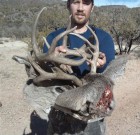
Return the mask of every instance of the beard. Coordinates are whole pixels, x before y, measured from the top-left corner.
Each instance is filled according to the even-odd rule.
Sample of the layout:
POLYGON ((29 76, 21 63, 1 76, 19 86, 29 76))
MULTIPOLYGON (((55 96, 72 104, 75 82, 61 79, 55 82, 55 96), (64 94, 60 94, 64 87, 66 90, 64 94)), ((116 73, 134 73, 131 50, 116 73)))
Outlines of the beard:
POLYGON ((77 26, 81 25, 81 26, 86 24, 88 22, 88 18, 86 18, 86 15, 82 13, 77 13, 72 17, 72 21, 75 25, 79 25, 77 26))

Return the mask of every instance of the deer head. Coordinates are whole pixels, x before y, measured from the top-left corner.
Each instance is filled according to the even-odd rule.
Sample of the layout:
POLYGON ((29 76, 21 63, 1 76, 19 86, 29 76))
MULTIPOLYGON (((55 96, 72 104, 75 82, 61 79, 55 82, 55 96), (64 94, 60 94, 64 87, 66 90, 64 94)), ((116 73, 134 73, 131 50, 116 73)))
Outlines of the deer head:
POLYGON ((110 116, 115 106, 115 103, 113 95, 113 88, 115 80, 117 77, 123 75, 128 56, 124 55, 124 56, 119 57, 111 62, 110 64, 104 72, 100 74, 96 74, 90 73, 88 74, 83 78, 85 82, 83 86, 64 92, 57 97, 55 103, 55 107, 81 120, 87 121, 88 120, 97 120, 103 117, 110 116))

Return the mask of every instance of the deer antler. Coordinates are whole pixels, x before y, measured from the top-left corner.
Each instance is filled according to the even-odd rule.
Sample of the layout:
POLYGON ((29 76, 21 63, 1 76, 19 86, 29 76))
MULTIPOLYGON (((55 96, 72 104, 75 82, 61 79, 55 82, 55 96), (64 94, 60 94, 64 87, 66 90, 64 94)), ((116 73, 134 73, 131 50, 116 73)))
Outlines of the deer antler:
MULTIPOLYGON (((67 46, 67 41, 68 37, 66 34, 63 39, 63 47, 64 45, 65 49, 67 49, 67 50, 65 54, 64 53, 61 55, 66 56, 71 55, 78 56, 82 56, 83 55, 87 57, 85 58, 89 58, 88 59, 92 57, 93 56, 88 53, 87 52, 87 48, 85 44, 81 47, 75 51, 75 50, 68 49, 67 46)), ((77 36, 89 44, 91 44, 89 46, 92 44, 86 39, 78 34, 74 34, 77 36)), ((71 26, 71 14, 69 17, 69 22, 68 26, 66 30, 70 30, 71 26)), ((97 39, 97 38, 98 37, 94 38, 97 39)), ((94 35, 96 36, 95 33, 94 35)), ((70 34, 72 34, 71 32, 70 34)))
MULTIPOLYGON (((42 53, 42 52, 39 48, 38 44, 36 40, 36 29, 39 18, 41 14, 46 8, 45 6, 38 14, 33 27, 32 38, 31 40, 33 47, 33 54, 30 54, 28 56, 26 61, 30 63, 31 65, 35 70, 35 73, 37 70, 36 76, 37 77, 33 78, 34 83, 37 83, 46 80, 56 79, 69 80, 75 83, 75 85, 80 86, 82 86, 82 81, 78 78, 75 76, 65 72, 64 70, 60 68, 60 64, 65 64, 71 66, 78 66, 82 64, 86 59, 91 59, 93 56, 93 52, 92 54, 93 48, 95 51, 95 48, 88 40, 81 36, 77 34, 74 34, 86 42, 82 47, 76 50, 71 50, 67 48, 67 35, 73 32, 77 27, 71 28, 71 16, 70 19, 69 24, 66 31, 63 32, 54 38, 51 45, 50 46, 47 42, 48 49, 49 48, 47 53, 42 53), (56 53, 55 50, 57 43, 62 37, 63 39, 63 47, 64 45, 67 50, 66 53, 56 53), (49 71, 43 69, 45 68, 42 68, 42 64, 46 66, 47 66, 47 62, 51 62, 53 65, 53 67, 48 66, 51 70, 49 71), (73 56, 81 57, 81 59, 79 60, 74 60, 67 57, 65 57, 70 55, 73 56), (91 54, 87 53, 87 50, 89 50, 88 45, 92 50, 91 49, 91 54), (33 55, 34 53, 35 57, 33 57, 33 55)), ((95 39, 98 46, 98 40, 95 34, 93 32, 93 36, 95 39)))
MULTIPOLYGON (((71 59, 69 59, 59 54, 57 56, 54 51, 58 41, 63 37, 76 29, 76 27, 75 27, 71 29, 67 30, 60 34, 56 37, 54 39, 52 42, 52 43, 48 51, 48 53, 43 53, 39 51, 39 49, 35 36, 36 31, 37 23, 41 14, 46 8, 43 8, 39 13, 37 16, 36 20, 35 21, 34 28, 33 26, 32 40, 33 50, 37 59, 40 61, 48 61, 52 62, 52 61, 57 63, 70 65, 72 66, 76 66, 80 65, 84 62, 86 58, 85 57, 81 59, 76 61, 71 59)), ((75 52, 77 51, 73 52, 75 51, 70 51, 70 54, 74 55, 75 53, 77 54, 79 54, 75 52)))
MULTIPOLYGON (((44 80, 57 79, 71 80, 72 81, 78 86, 80 86, 82 85, 82 81, 76 77, 67 73, 66 73, 62 70, 60 68, 59 64, 64 64, 72 66, 78 66, 82 64, 86 59, 92 58, 93 53, 89 54, 86 52, 87 48, 86 44, 85 44, 80 48, 77 50, 71 50, 67 48, 67 36, 68 34, 73 32, 77 27, 71 28, 71 16, 70 19, 69 24, 66 30, 54 38, 51 44, 47 53, 42 53, 39 49, 38 44, 36 40, 36 31, 37 23, 41 14, 46 8, 43 8, 39 13, 37 16, 33 29, 32 38, 33 51, 35 55, 35 56, 34 60, 30 54, 28 57, 28 59, 31 64, 39 74, 33 81, 36 83, 44 80), (58 63, 56 67, 56 63, 55 65, 55 69, 54 66, 51 73, 43 70, 38 64, 41 63, 47 63, 45 62, 58 63), (57 43, 62 37, 63 39, 63 47, 64 45, 67 50, 66 53, 55 53, 55 49, 57 45, 57 43), (81 59, 79 60, 74 60, 70 59, 67 57, 65 57, 69 55, 81 57, 81 59)), ((77 34, 74 34, 86 42, 90 48, 94 49, 95 51, 95 48, 88 40, 81 36, 77 34)), ((96 41, 97 39, 98 40, 95 34, 93 33, 92 33, 96 41)), ((97 41, 95 42, 99 43, 97 41)))
MULTIPOLYGON (((76 27, 73 28, 65 31, 57 36, 52 42, 51 46, 49 48, 48 53, 42 53, 39 49, 38 44, 35 37, 36 31, 37 23, 41 14, 46 8, 43 8, 39 13, 37 16, 33 29, 32 38, 33 51, 35 55, 35 56, 34 60, 31 55, 28 55, 28 59, 31 64, 34 68, 39 74, 40 75, 33 79, 34 83, 36 83, 40 82, 44 80, 57 79, 72 80, 76 85, 80 86, 82 85, 82 81, 73 75, 68 74, 64 72, 55 65, 57 67, 53 67, 51 73, 43 70, 38 64, 41 62, 41 63, 52 62, 54 63, 74 65, 74 66, 82 64, 85 60, 86 58, 84 57, 80 60, 79 61, 75 61, 71 59, 65 58, 63 54, 63 56, 59 54, 55 54, 55 52, 54 51, 58 41, 63 37, 76 29, 76 27)), ((73 55, 74 55, 73 51, 69 53, 73 55)))
MULTIPOLYGON (((93 56, 91 60, 90 61, 91 65, 91 69, 90 73, 94 73, 95 74, 96 73, 97 65, 97 60, 99 56, 99 42, 97 37, 93 30, 87 25, 87 28, 90 30, 93 35, 95 39, 95 46, 94 44, 91 48, 95 49, 94 50, 94 53, 91 49, 90 51, 93 56), (93 47, 93 46, 94 46, 95 47, 93 47)), ((92 41, 92 36, 91 39, 92 41)), ((90 40, 90 39, 89 38, 89 40, 90 40)))
POLYGON ((60 79, 65 80, 63 79, 68 80, 73 80, 71 81, 75 82, 76 85, 81 86, 82 86, 82 81, 75 76, 74 75, 70 75, 64 72, 60 69, 61 68, 55 67, 51 68, 53 69, 53 73, 50 73, 45 71, 32 59, 31 55, 28 55, 28 59, 31 64, 40 75, 35 78, 34 77, 34 81, 33 79, 34 83, 36 83, 46 80, 56 79, 60 79))
POLYGON ((88 58, 87 56, 87 61, 90 62, 91 66, 90 74, 91 73, 96 73, 97 65, 97 60, 99 56, 99 42, 97 37, 93 30, 87 25, 86 27, 89 29, 92 34, 92 35, 88 40, 82 36, 78 34, 74 33, 69 33, 76 36, 80 38, 86 42, 89 47, 88 49, 92 55, 92 59, 90 60, 88 59, 89 57, 88 58), (95 39, 95 44, 90 43, 94 41, 93 40, 93 39, 95 39), (91 42, 90 41, 91 39, 91 42))

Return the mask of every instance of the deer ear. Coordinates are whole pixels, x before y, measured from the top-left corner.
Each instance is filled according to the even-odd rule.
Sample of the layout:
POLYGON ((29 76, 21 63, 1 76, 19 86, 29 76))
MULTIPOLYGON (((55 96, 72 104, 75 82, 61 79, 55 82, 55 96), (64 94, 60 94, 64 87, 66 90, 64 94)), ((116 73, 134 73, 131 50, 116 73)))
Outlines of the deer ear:
POLYGON ((126 64, 128 59, 128 55, 122 55, 120 56, 119 56, 109 64, 109 65, 103 73, 105 76, 113 80, 114 82, 116 78, 123 75, 125 70, 126 64))

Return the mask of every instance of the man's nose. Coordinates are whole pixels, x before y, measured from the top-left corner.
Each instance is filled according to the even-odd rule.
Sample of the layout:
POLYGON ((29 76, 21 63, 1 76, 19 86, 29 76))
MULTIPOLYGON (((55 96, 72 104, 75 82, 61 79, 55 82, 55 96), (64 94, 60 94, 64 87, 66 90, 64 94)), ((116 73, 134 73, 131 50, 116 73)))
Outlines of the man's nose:
POLYGON ((80 2, 78 7, 78 11, 83 11, 83 4, 84 3, 80 2))

